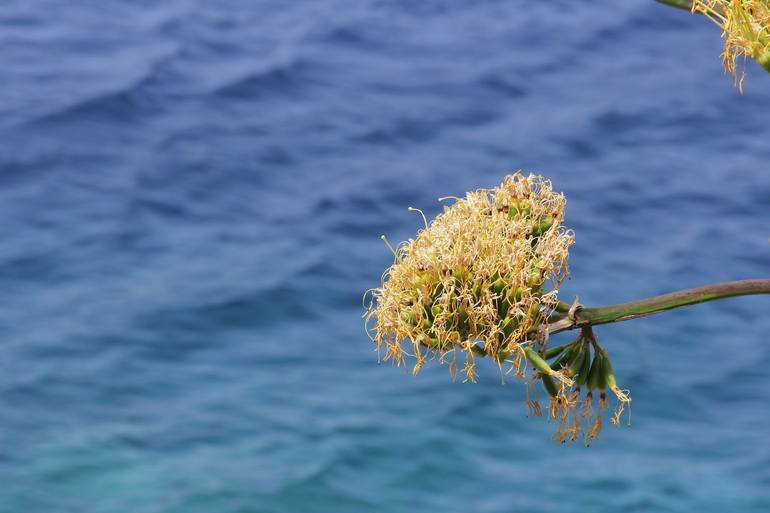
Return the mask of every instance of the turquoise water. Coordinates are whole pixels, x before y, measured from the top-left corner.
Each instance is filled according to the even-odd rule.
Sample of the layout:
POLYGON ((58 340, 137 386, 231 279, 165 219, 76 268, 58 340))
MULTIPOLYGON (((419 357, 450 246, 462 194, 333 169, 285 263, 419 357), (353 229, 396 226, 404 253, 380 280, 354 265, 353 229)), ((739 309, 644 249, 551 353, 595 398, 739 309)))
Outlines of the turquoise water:
POLYGON ((438 213, 436 198, 497 184, 505 173, 521 168, 549 176, 568 199, 567 222, 577 235, 563 297, 596 306, 723 280, 770 276, 770 77, 751 62, 742 97, 721 70, 719 32, 703 20, 647 1, 577 3, 500 1, 251 1, 85 2, 6 0, 0 8, 0 426, 0 512, 100 512, 573 512, 577 511, 760 512, 770 511, 770 375, 770 299, 758 296, 708 304, 597 330, 634 400, 632 428, 608 428, 591 448, 552 444, 553 423, 527 418, 521 384, 501 385, 496 369, 485 365, 478 385, 452 383, 445 368, 430 367, 417 378, 378 362, 361 323, 361 297, 392 260, 379 235, 400 241, 413 235, 422 222, 407 206, 438 213))

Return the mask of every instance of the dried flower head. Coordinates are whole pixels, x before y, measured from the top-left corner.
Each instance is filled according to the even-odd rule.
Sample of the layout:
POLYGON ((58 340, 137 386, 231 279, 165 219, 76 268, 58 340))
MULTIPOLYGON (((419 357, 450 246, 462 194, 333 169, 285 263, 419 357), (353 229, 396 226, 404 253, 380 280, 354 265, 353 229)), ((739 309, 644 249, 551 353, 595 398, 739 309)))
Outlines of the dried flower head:
POLYGON ((725 41, 725 46, 722 56, 723 66, 734 78, 741 91, 743 80, 745 76, 745 59, 750 58, 755 60, 770 72, 770 3, 766 0, 692 0, 692 12, 704 14, 722 29, 722 36, 725 41), (737 69, 737 61, 740 57, 744 57, 744 68, 739 79, 737 69))
POLYGON ((526 402, 531 415, 543 415, 535 383, 540 382, 549 399, 547 414, 558 426, 555 439, 562 442, 581 440, 588 443, 599 435, 602 424, 602 412, 607 406, 605 391, 608 387, 619 399, 619 407, 612 421, 617 424, 624 406, 630 401, 626 392, 617 387, 607 353, 598 343, 590 327, 584 327, 576 340, 558 347, 548 347, 548 320, 559 304, 557 297, 558 287, 568 274, 567 260, 569 247, 574 241, 574 233, 562 227, 566 199, 553 191, 549 181, 535 175, 524 176, 519 172, 505 178, 500 186, 468 193, 464 198, 458 198, 428 225, 413 239, 403 242, 395 249, 390 246, 396 262, 383 274, 381 287, 371 290, 371 299, 365 314, 367 330, 379 353, 384 350, 384 360, 399 366, 412 361, 412 373, 416 375, 427 361, 436 360, 447 365, 454 380, 458 373, 458 357, 463 358, 464 381, 476 381, 476 356, 491 357, 503 371, 526 379, 526 402), (593 390, 599 392, 598 411, 593 412, 593 390), (581 400, 581 385, 587 393, 581 400))
POLYGON ((518 172, 507 177, 500 186, 468 193, 465 198, 458 198, 412 239, 399 245, 394 251, 395 263, 384 273, 381 287, 372 291, 372 301, 365 317, 378 350, 385 349, 384 359, 401 366, 409 355, 414 357, 413 373, 417 374, 426 361, 432 359, 448 364, 453 377, 457 374, 457 353, 463 352, 465 380, 476 381, 474 358, 480 354, 489 355, 501 365, 506 361, 514 365, 519 374, 524 344, 538 338, 538 328, 557 303, 557 287, 567 275, 568 248, 574 241, 573 233, 561 227, 566 202, 563 195, 552 191, 550 182, 537 175, 524 176, 518 172))

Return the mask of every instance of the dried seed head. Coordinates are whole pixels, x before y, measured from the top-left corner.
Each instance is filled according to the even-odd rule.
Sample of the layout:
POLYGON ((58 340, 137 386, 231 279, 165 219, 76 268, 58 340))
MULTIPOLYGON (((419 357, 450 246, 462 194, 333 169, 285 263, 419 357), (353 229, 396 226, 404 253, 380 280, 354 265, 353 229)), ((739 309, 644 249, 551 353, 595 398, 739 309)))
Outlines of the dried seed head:
POLYGON ((722 58, 724 69, 732 75, 742 92, 742 84, 745 77, 745 58, 751 58, 770 71, 770 4, 765 0, 693 0, 692 7, 692 12, 704 14, 722 29, 722 36, 725 42, 722 58), (737 61, 740 57, 744 57, 744 68, 739 79, 737 69, 737 61))
POLYGON ((574 241, 574 234, 561 226, 566 201, 563 195, 553 191, 550 182, 537 175, 525 176, 518 172, 507 177, 498 187, 470 192, 463 198, 458 198, 413 238, 395 248, 395 262, 383 275, 381 287, 372 291, 372 299, 365 316, 370 334, 378 350, 384 350, 384 358, 400 366, 410 355, 416 359, 412 372, 417 373, 427 360, 436 359, 449 365, 453 378, 457 371, 456 356, 464 354, 464 379, 474 381, 476 376, 475 355, 479 353, 489 355, 502 366, 506 361, 521 377, 523 344, 540 336, 538 328, 557 304, 558 286, 568 274, 568 248, 574 241))
POLYGON ((393 248, 383 236, 396 261, 383 275, 381 287, 372 290, 371 301, 365 314, 368 331, 378 351, 385 350, 384 359, 400 366, 413 356, 412 373, 416 375, 429 360, 447 364, 453 380, 462 371, 464 381, 476 381, 475 356, 488 356, 525 381, 526 402, 530 416, 542 416, 544 411, 538 398, 538 381, 546 393, 548 418, 557 424, 556 441, 591 443, 601 432, 604 411, 607 407, 606 388, 618 398, 618 407, 611 420, 617 425, 626 406, 630 406, 629 392, 619 389, 607 353, 599 344, 590 326, 582 326, 580 335, 570 343, 548 349, 548 329, 540 329, 557 304, 558 287, 568 273, 567 260, 569 247, 574 241, 574 234, 561 226, 566 202, 563 195, 553 192, 549 181, 534 175, 524 176, 518 172, 506 177, 500 186, 468 193, 464 198, 458 198, 430 223, 421 212, 425 226, 416 237, 393 248), (598 393, 598 404, 593 406, 594 390, 598 393), (461 369, 458 364, 458 356, 465 356, 461 369), (533 367, 527 377, 527 364, 533 367))

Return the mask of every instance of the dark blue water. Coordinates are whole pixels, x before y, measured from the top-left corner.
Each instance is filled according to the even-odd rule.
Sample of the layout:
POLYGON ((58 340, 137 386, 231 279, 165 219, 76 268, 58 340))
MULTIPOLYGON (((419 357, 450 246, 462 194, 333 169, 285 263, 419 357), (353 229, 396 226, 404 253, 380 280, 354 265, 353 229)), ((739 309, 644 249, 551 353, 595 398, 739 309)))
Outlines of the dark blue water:
POLYGON ((518 168, 548 175, 568 199, 567 223, 578 234, 563 297, 596 306, 716 281, 770 276, 770 77, 750 62, 743 97, 721 71, 719 31, 705 21, 647 0, 590 2, 305 0, 129 1, 5 0, 0 7, 0 508, 3 513, 310 512, 570 512, 580 511, 763 512, 770 510, 770 329, 770 299, 760 296, 713 303, 599 329, 621 380, 634 393, 633 428, 608 428, 591 448, 552 444, 553 424, 526 418, 521 384, 500 385, 498 371, 487 364, 477 385, 453 384, 445 368, 431 367, 417 378, 377 361, 361 321, 361 297, 392 259, 379 234, 402 241, 422 225, 408 205, 438 213, 437 197, 493 185, 518 168))

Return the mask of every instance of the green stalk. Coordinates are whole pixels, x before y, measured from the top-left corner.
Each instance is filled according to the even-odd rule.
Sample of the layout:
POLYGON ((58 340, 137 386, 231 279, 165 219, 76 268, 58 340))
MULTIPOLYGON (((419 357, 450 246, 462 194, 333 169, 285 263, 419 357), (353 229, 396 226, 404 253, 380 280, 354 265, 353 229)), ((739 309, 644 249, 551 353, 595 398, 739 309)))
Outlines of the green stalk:
POLYGON ((569 311, 569 306, 562 302, 557 308, 558 315, 550 319, 548 330, 550 334, 581 327, 624 321, 694 304, 731 297, 760 294, 770 294, 770 279, 752 279, 713 284, 652 297, 620 304, 601 307, 589 308, 578 307, 571 319, 565 308, 569 311))
POLYGON ((690 11, 692 8, 692 4, 691 0, 656 0, 660 3, 674 7, 690 11))

